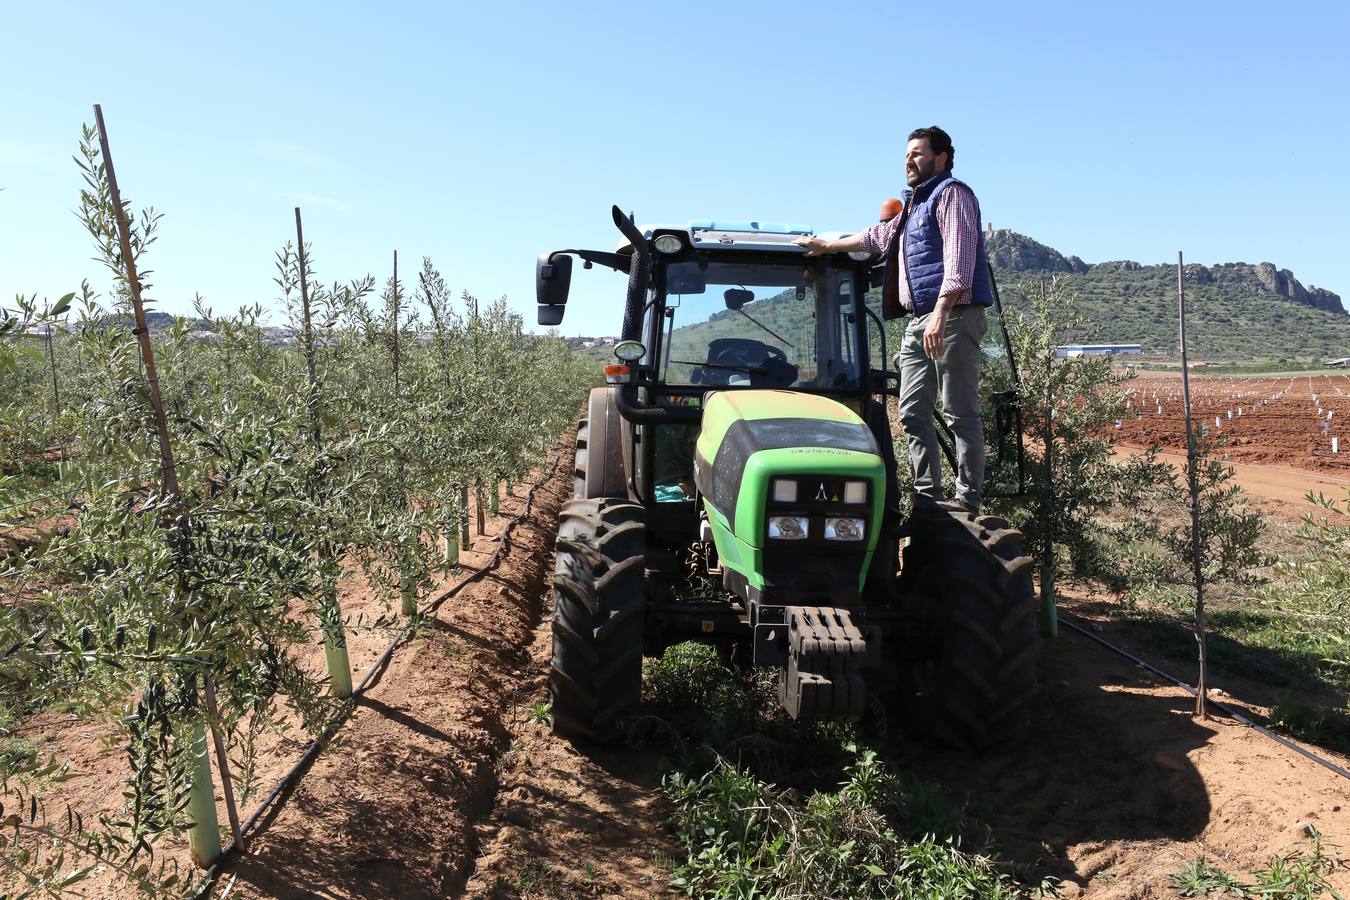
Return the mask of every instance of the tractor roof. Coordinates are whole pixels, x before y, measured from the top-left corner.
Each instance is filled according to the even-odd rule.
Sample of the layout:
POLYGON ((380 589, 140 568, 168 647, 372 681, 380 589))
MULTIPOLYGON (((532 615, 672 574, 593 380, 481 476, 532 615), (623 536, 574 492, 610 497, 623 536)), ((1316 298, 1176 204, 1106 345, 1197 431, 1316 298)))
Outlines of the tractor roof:
MULTIPOLYGON (((680 235, 687 245, 700 249, 729 249, 785 252, 799 254, 804 251, 793 242, 801 236, 816 234, 811 226, 741 220, 696 220, 683 225, 643 225, 638 227, 649 240, 660 233, 671 233, 680 235)), ((632 248, 628 240, 621 238, 616 252, 631 253, 632 248)), ((827 238, 843 237, 844 232, 827 232, 819 236, 827 238)))

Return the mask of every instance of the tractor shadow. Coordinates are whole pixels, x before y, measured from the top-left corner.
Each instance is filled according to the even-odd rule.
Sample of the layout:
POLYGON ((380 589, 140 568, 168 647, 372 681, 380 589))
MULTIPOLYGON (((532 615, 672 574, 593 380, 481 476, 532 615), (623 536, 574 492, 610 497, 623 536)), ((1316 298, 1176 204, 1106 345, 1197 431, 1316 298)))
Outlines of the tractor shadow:
POLYGON ((1006 752, 981 755, 941 753, 931 746, 905 743, 896 749, 917 775, 938 782, 961 809, 991 851, 1039 879, 1047 876, 1084 884, 1067 854, 1068 848, 1092 843, 1153 840, 1186 841, 1197 837, 1209 823, 1212 805, 1205 781, 1187 756, 1217 733, 1216 729, 1192 718, 1194 700, 1123 659, 1107 653, 1084 637, 1064 631, 1057 641, 1046 643, 1040 669, 1041 691, 1031 710, 1031 731, 1022 743, 1006 752))

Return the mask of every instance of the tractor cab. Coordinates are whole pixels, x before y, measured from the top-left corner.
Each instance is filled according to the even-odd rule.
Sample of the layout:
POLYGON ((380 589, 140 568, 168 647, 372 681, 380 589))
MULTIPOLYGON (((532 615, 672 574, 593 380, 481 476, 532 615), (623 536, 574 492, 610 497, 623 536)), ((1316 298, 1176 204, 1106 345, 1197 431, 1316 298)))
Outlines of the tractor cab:
MULTIPOLYGON (((887 355, 881 321, 865 304, 874 262, 870 255, 809 257, 793 241, 814 231, 802 225, 704 220, 681 226, 644 226, 635 229, 648 258, 635 257, 633 240, 626 234, 615 252, 561 251, 539 257, 538 273, 540 324, 561 322, 572 255, 631 275, 619 354, 632 357, 618 361, 627 371, 610 375, 614 410, 630 426, 632 441, 623 452, 627 486, 649 509, 648 527, 653 535, 679 545, 697 526, 694 453, 706 398, 714 391, 783 390, 832 398, 866 420, 890 455, 889 425, 879 396, 895 392, 898 376, 881 368, 887 355), (646 290, 639 295, 632 289, 634 265, 645 269, 646 290)), ((591 472, 591 492, 614 489, 591 472)), ((894 509, 899 498, 877 498, 894 509)))
MULTIPOLYGON (((961 607, 1014 591, 1018 617, 1003 639, 1019 653, 1033 621, 1020 615, 1033 601, 1019 536, 1000 522, 918 504, 908 526, 923 537, 907 552, 906 584, 925 586, 907 593, 899 587, 897 466, 884 398, 899 393, 899 375, 887 369, 886 331, 866 297, 878 274, 871 254, 809 256, 794 242, 811 228, 751 221, 696 221, 683 226, 637 226, 615 206, 613 218, 623 237, 616 251, 561 250, 539 256, 536 272, 540 324, 562 322, 574 258, 628 275, 620 337, 605 368, 607 386, 592 391, 577 435, 575 499, 563 510, 558 543, 552 684, 554 729, 574 737, 604 737, 638 700, 642 657, 689 638, 718 643, 753 665, 779 669, 779 702, 796 718, 856 720, 869 690, 895 689, 912 665, 942 663, 943 643, 931 634, 957 621, 983 621, 961 607), (947 604, 939 594, 961 593, 971 576, 940 586, 930 580, 942 563, 924 543, 943 540, 941 554, 995 586, 947 604), (689 596, 690 571, 722 592, 689 596), (997 549, 982 543, 997 530, 997 549)), ((1002 702, 1011 715, 999 733, 1025 722, 1024 702, 996 689, 984 703, 1002 702)), ((1019 662, 1011 690, 1022 698, 1028 686, 1019 662)), ((974 648, 953 639, 952 653, 974 648)))

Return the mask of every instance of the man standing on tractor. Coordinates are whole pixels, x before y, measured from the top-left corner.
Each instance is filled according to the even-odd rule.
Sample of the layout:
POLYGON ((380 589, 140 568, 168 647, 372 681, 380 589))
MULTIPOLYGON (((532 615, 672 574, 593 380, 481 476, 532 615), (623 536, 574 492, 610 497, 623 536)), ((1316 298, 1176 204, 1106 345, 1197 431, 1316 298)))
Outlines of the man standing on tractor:
POLYGON ((796 240, 810 256, 839 252, 863 251, 884 254, 883 315, 888 320, 912 313, 900 350, 900 420, 906 433, 916 493, 940 502, 944 499, 940 451, 933 418, 936 398, 941 395, 945 419, 955 438, 956 472, 955 503, 972 511, 978 511, 983 480, 985 451, 979 399, 981 343, 987 328, 984 311, 993 301, 978 202, 970 187, 952 177, 954 150, 949 134, 935 126, 917 129, 909 135, 905 159, 907 189, 901 214, 848 237, 832 240, 809 236, 796 240))

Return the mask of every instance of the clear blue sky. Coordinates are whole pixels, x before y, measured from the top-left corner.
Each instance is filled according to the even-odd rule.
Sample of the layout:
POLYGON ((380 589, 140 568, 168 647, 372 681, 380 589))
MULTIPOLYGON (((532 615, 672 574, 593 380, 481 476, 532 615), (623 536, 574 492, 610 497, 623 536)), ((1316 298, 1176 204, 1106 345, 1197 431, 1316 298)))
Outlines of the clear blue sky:
MULTIPOLYGON (((0 82, 0 301, 20 292, 59 296, 87 276, 102 289, 108 282, 74 216, 80 180, 70 157, 95 102, 103 104, 123 191, 139 207, 151 203, 167 214, 151 258, 156 309, 185 314, 196 291, 219 310, 274 298, 272 253, 293 234, 292 206, 301 205, 320 276, 330 279, 372 272, 383 282, 395 248, 408 274, 429 254, 452 286, 490 299, 505 293, 533 324, 533 262, 540 251, 573 245, 611 249, 616 237, 607 210, 615 202, 647 221, 751 217, 849 230, 875 221, 878 202, 900 189, 903 136, 917 125, 940 124, 955 136, 958 172, 980 195, 985 218, 1091 262, 1122 258, 1165 263, 1181 248, 1192 262, 1270 261, 1349 299, 1350 137, 1350 13, 1344 3, 776 3, 675 3, 283 4, 8 4, 0 82)), ((607 270, 577 271, 565 334, 617 332, 623 279, 607 270)))

